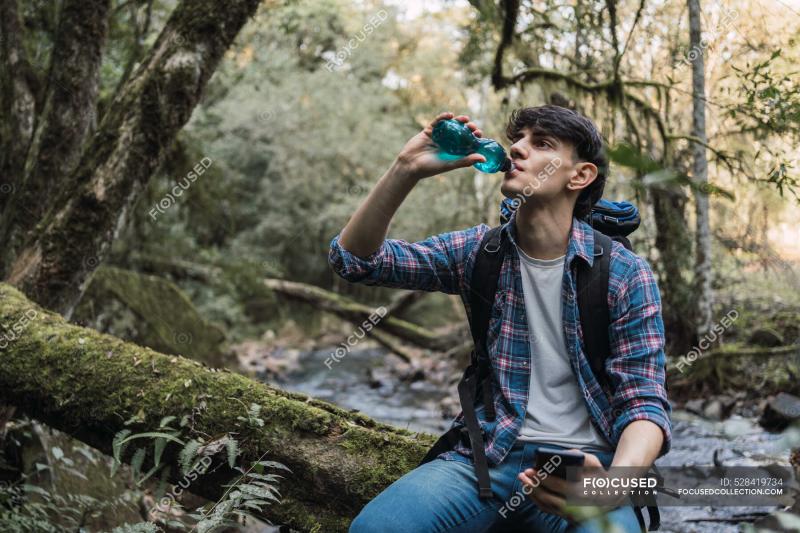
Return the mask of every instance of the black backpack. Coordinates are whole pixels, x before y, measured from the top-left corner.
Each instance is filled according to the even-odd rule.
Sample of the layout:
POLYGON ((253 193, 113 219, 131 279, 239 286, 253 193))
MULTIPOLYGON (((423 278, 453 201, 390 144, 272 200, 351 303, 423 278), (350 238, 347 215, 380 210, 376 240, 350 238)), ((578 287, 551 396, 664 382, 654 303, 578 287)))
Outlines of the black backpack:
MULTIPOLYGON (((484 446, 484 435, 475 413, 475 398, 482 394, 486 419, 494 421, 493 386, 490 359, 487 351, 486 336, 502 263, 511 243, 502 238, 501 227, 510 217, 514 206, 508 198, 501 205, 501 225, 490 229, 482 238, 473 270, 470 300, 471 318, 470 327, 474 345, 471 355, 471 361, 458 385, 458 392, 465 426, 453 427, 441 436, 419 464, 428 463, 442 453, 453 449, 459 441, 471 448, 478 482, 479 497, 484 500, 492 497, 490 476, 484 446)), ((594 260, 591 269, 585 262, 579 262, 576 277, 579 310, 585 348, 593 373, 605 390, 609 385, 605 370, 605 362, 610 352, 608 332, 610 313, 607 303, 611 247, 613 239, 632 250, 628 237, 640 224, 638 209, 630 203, 600 200, 585 221, 594 228, 594 260)), ((660 527, 660 516, 656 506, 648 506, 651 532, 660 527)), ((641 508, 635 507, 641 527, 645 527, 641 508)))

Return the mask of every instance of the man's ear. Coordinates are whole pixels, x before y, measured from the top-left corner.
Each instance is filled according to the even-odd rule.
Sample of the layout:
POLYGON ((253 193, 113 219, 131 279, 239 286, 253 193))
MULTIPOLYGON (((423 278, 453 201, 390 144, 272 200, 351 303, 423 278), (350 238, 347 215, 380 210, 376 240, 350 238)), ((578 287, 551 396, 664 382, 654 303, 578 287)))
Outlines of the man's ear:
POLYGON ((590 162, 578 162, 575 166, 575 172, 570 178, 566 188, 573 190, 580 190, 585 188, 588 186, 597 178, 598 170, 596 165, 590 162))

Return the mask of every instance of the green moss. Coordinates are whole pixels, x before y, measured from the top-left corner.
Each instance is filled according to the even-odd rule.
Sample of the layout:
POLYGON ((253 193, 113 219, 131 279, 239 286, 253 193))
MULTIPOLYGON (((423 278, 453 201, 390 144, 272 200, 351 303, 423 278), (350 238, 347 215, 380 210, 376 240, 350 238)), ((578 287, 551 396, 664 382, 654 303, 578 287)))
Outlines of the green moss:
POLYGON ((726 344, 697 358, 691 365, 686 365, 682 374, 675 369, 668 378, 670 385, 670 393, 676 393, 681 396, 693 396, 729 393, 733 391, 742 391, 752 398, 757 398, 783 391, 797 394, 800 390, 800 365, 797 358, 798 352, 796 347, 765 348, 737 342, 726 344))
POLYGON ((115 335, 169 354, 181 354, 213 366, 233 365, 233 356, 226 356, 223 344, 225 336, 220 328, 203 319, 183 291, 166 279, 112 267, 100 267, 95 273, 83 298, 75 313, 76 321, 94 325, 115 335), (126 318, 125 310, 134 315, 126 318))
MULTIPOLYGON (((163 415, 190 416, 191 421, 184 437, 208 439, 232 433, 240 444, 242 465, 261 457, 286 464, 293 472, 282 481, 280 489, 288 504, 269 508, 269 518, 307 531, 320 525, 322 531, 344 531, 349 520, 377 493, 416 465, 433 441, 432 435, 418 435, 370 420, 366 417, 302 395, 286 393, 231 372, 212 369, 190 359, 162 354, 68 322, 28 302, 17 290, 0 283, 0 325, 7 336, 28 310, 35 309, 36 315, 0 353, 0 400, 15 404, 30 415, 107 453, 114 435, 131 419, 136 421, 130 428, 135 432, 154 429, 163 415), (263 406, 260 416, 266 422, 263 427, 240 420, 253 402, 263 406)), ((219 478, 205 482, 198 480, 195 492, 210 498, 218 498, 227 479, 219 478)), ((178 450, 168 447, 162 460, 173 465, 178 450)), ((225 466, 216 475, 224 474, 225 466)))

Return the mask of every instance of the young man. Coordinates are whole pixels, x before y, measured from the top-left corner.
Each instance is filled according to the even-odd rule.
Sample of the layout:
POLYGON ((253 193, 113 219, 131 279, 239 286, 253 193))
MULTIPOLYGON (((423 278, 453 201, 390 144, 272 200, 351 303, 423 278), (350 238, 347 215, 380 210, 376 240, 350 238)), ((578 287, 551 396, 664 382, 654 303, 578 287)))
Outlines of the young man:
MULTIPOLYGON (((368 504, 351 524, 351 532, 373 532, 578 531, 601 531, 601 523, 611 521, 621 532, 641 531, 632 507, 615 500, 602 510, 608 514, 577 523, 565 513, 565 493, 577 487, 555 476, 544 476, 533 469, 535 450, 541 446, 583 451, 585 466, 647 467, 670 449, 670 406, 665 394, 664 335, 658 288, 647 262, 615 242, 611 251, 608 300, 611 317, 609 332, 611 353, 605 364, 609 387, 603 388, 593 373, 584 349, 578 314, 575 269, 578 261, 593 262, 594 238, 591 226, 580 220, 602 195, 608 167, 600 134, 589 119, 568 109, 550 105, 513 111, 507 127, 513 169, 505 174, 500 191, 519 205, 501 232, 513 243, 503 261, 487 336, 493 383, 494 421, 487 421, 481 399, 476 407, 488 457, 493 498, 479 498, 471 450, 463 444, 404 475, 368 504)), ((459 294, 469 311, 469 287, 479 245, 489 227, 484 224, 411 243, 385 237, 395 211, 419 180, 484 160, 477 153, 452 162, 440 160, 430 135, 437 121, 454 117, 444 112, 408 142, 343 229, 331 242, 329 262, 338 274, 350 282, 459 294)), ((456 117, 480 137, 482 132, 465 116, 456 117)), ((453 424, 465 424, 461 413, 453 424)))

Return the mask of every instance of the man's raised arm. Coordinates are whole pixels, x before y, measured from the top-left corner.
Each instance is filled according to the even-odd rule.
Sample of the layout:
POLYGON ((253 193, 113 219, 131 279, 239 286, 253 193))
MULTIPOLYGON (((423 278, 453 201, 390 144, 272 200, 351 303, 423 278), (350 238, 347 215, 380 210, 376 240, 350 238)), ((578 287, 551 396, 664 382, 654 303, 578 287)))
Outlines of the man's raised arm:
MULTIPOLYGON (((343 229, 331 242, 329 262, 338 274, 349 281, 411 289, 436 290, 452 293, 457 292, 456 263, 476 229, 443 234, 415 243, 386 238, 389 225, 398 208, 419 180, 451 170, 469 166, 486 159, 481 155, 473 154, 457 160, 447 161, 440 159, 431 135, 434 126, 438 121, 453 118, 453 113, 441 114, 419 133, 410 139, 387 171, 378 181, 343 229)), ((476 136, 481 136, 481 131, 463 115, 454 118, 467 124, 476 136)))

